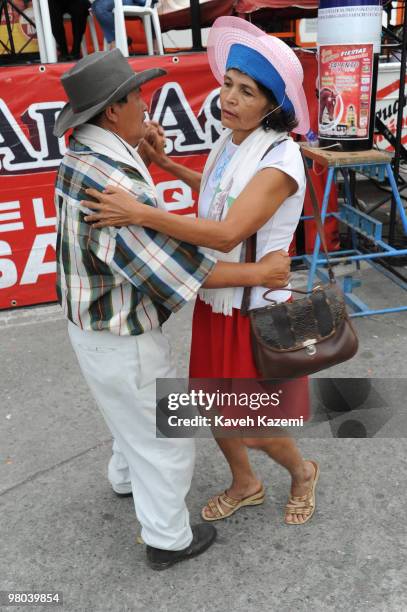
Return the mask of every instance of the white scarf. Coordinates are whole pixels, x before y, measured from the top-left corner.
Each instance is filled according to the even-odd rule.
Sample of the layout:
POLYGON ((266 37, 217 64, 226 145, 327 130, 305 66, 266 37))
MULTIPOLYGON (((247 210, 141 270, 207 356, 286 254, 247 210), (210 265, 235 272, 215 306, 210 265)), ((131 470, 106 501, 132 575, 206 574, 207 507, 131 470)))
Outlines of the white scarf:
MULTIPOLYGON (((92 124, 84 124, 74 129, 73 135, 79 142, 88 147, 93 151, 116 161, 120 162, 137 170, 147 183, 146 194, 153 197, 157 202, 159 208, 166 209, 158 194, 150 174, 147 168, 137 150, 118 135, 105 129, 92 124)), ((110 184, 116 184, 113 180, 110 184)))
MULTIPOLYGON (((260 126, 246 138, 239 147, 228 164, 213 195, 209 209, 208 218, 220 221, 225 218, 233 202, 240 194, 255 174, 260 162, 272 144, 281 139, 286 139, 288 134, 271 130, 266 132, 260 126)), ((213 312, 228 315, 232 315, 235 288, 225 288, 221 289, 200 289, 199 294, 200 298, 207 304, 211 305, 213 312)), ((232 138, 231 130, 225 130, 215 145, 208 157, 203 174, 200 193, 202 194, 209 178, 226 145, 232 138)), ((239 262, 241 258, 243 242, 228 253, 224 253, 211 249, 201 249, 220 260, 227 262, 239 262)))

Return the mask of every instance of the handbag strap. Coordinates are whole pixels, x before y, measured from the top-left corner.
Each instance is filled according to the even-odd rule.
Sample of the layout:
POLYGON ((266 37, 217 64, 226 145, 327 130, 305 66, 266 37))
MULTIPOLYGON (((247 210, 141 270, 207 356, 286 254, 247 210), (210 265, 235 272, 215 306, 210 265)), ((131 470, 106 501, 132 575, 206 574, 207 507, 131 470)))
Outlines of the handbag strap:
MULTIPOLYGON (((256 263, 257 232, 251 236, 251 237, 247 239, 245 245, 246 249, 245 256, 245 263, 256 263)), ((250 304, 251 287, 244 287, 241 309, 241 313, 243 316, 247 316, 250 304)))
MULTIPOLYGON (((335 275, 330 260, 324 233, 321 216, 316 194, 305 157, 300 146, 300 151, 303 162, 307 184, 309 188, 315 221, 318 232, 326 259, 328 270, 329 279, 330 283, 336 283, 335 275)), ((257 232, 246 240, 246 250, 245 263, 256 263, 257 232)), ((241 311, 242 316, 247 316, 250 304, 251 287, 244 287, 241 311)), ((307 291, 292 288, 287 291, 308 295, 314 290, 307 291)), ((263 294, 263 298, 271 302, 266 296, 277 289, 270 288, 263 294)), ((270 146, 264 155, 262 160, 270 150, 285 140, 284 139, 270 146)), ((277 288, 281 290, 284 288, 277 288)))

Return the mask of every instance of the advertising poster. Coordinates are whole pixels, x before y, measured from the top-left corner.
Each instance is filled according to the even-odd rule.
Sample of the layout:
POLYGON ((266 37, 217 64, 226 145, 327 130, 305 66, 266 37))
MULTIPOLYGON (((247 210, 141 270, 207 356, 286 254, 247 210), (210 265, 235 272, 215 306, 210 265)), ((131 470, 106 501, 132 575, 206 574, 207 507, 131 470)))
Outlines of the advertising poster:
MULTIPOLYGON (((398 107, 399 103, 400 75, 400 64, 397 62, 379 64, 378 83, 376 101, 376 115, 386 126, 391 131, 394 136, 396 135, 398 107)), ((377 147, 382 150, 393 151, 393 147, 384 136, 378 133, 375 137, 375 142, 377 147)), ((405 97, 403 108, 402 135, 402 145, 407 146, 407 103, 405 97)), ((407 78, 405 79, 404 92, 406 92, 407 86, 407 78)))
POLYGON ((371 104, 373 66, 373 44, 366 44, 360 45, 353 44, 349 45, 320 45, 319 52, 319 132, 324 138, 359 139, 367 139, 369 135, 369 128, 371 104))

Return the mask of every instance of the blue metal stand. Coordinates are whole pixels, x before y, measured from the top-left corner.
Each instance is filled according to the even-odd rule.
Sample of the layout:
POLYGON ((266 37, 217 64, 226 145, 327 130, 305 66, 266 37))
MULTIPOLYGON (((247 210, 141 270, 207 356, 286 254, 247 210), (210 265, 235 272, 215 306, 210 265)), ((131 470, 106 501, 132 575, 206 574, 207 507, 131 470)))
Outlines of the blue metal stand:
MULTIPOLYGON (((407 216, 400 197, 394 177, 388 154, 375 151, 370 152, 375 155, 369 156, 369 152, 360 153, 336 153, 331 151, 327 153, 320 149, 310 149, 303 147, 304 155, 321 163, 321 154, 325 159, 325 163, 328 167, 328 172, 321 209, 321 218, 323 224, 327 216, 333 216, 351 229, 352 249, 333 252, 328 254, 333 263, 337 262, 346 263, 355 262, 356 269, 360 269, 360 262, 365 261, 394 282, 403 289, 407 291, 407 284, 375 260, 397 256, 407 256, 407 249, 397 249, 384 242, 382 235, 382 223, 370 216, 356 209, 353 205, 349 177, 349 170, 373 176, 378 180, 383 181, 387 175, 393 192, 404 233, 407 237, 407 216), (340 206, 338 212, 326 214, 333 181, 339 169, 344 177, 345 204, 340 206), (358 236, 366 237, 374 245, 377 252, 365 253, 358 248, 358 236), (358 157, 364 163, 356 163, 358 157), (355 161, 349 161, 353 156, 355 161)), ((353 289, 361 285, 361 279, 354 279, 351 272, 342 279, 342 287, 347 303, 353 311, 350 316, 355 317, 406 311, 407 305, 383 309, 372 309, 353 293, 353 289)), ((324 282, 328 282, 328 274, 320 267, 325 265, 327 261, 325 256, 320 256, 320 238, 317 234, 312 255, 301 256, 309 268, 307 289, 311 290, 314 284, 316 276, 324 282)), ((303 220, 312 219, 312 216, 303 216, 303 220)))

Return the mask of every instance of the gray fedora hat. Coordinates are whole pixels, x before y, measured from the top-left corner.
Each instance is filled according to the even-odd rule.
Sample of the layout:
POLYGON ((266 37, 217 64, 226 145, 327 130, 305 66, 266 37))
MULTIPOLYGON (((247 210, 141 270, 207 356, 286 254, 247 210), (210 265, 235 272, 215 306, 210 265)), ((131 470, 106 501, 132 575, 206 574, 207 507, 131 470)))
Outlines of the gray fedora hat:
POLYGON ((60 137, 69 129, 85 123, 108 106, 124 97, 131 91, 153 79, 165 75, 166 71, 160 68, 152 68, 138 73, 134 72, 128 62, 124 57, 119 49, 103 52, 96 52, 81 59, 69 70, 62 75, 61 80, 69 101, 62 109, 56 121, 54 129, 54 135, 60 137))

